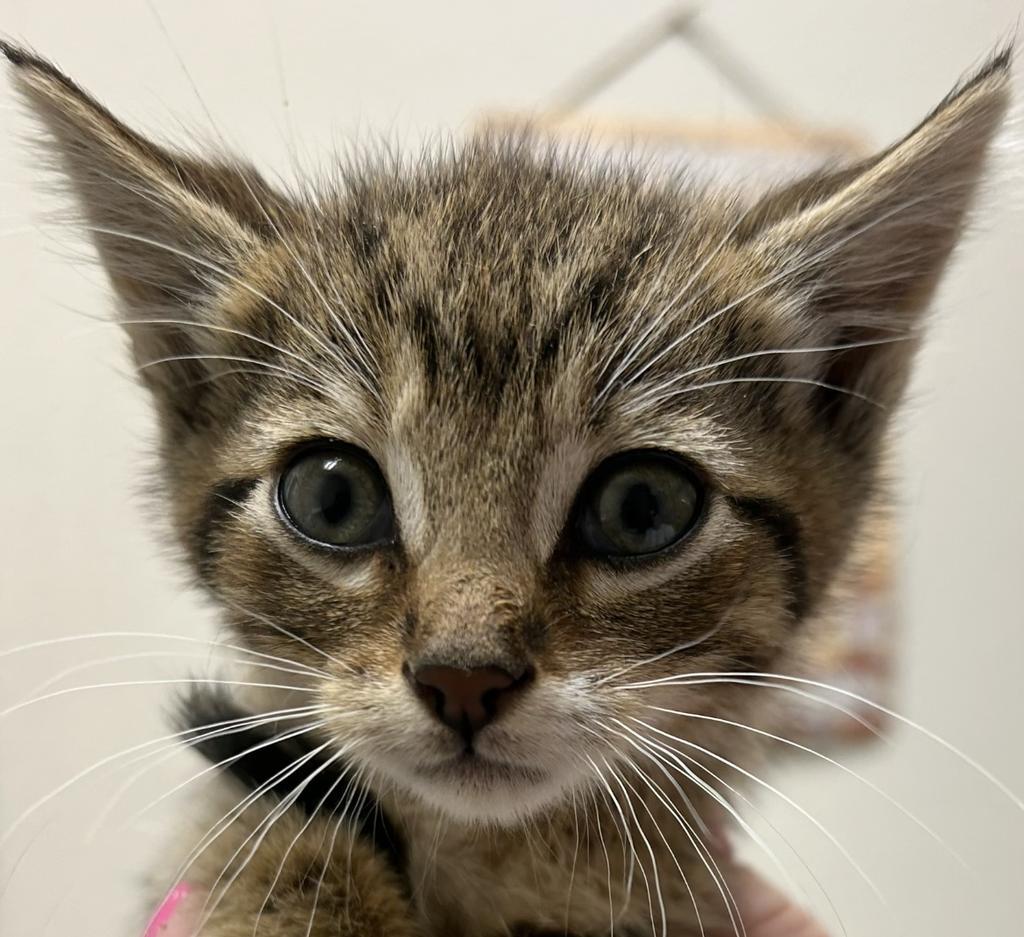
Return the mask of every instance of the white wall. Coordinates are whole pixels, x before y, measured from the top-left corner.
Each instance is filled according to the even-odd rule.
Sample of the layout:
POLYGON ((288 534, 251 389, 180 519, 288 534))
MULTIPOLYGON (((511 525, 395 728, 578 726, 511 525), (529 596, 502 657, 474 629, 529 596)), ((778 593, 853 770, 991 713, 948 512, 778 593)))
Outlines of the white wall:
MULTIPOLYGON (((187 592, 147 526, 139 490, 151 426, 141 393, 131 385, 120 335, 90 318, 105 315, 103 280, 85 256, 42 219, 35 169, 18 143, 25 124, 0 90, 0 646, 111 629, 209 635, 210 614, 187 592)), ((1019 285, 1024 227, 1018 206, 1024 143, 1016 158, 1018 181, 1001 186, 946 285, 900 442, 905 462, 905 614, 901 710, 968 750, 1018 792, 1024 793, 1022 734, 1024 467, 1022 424, 1024 321, 1019 285)), ((224 135, 264 166, 287 171, 290 120, 305 154, 378 133, 409 142, 439 129, 460 131, 488 106, 535 107, 576 67, 661 6, 651 2, 521 0, 507 4, 470 2, 159 1, 172 40, 224 135), (285 118, 275 47, 279 48, 291 107, 285 118)), ((834 832, 887 894, 894 914, 885 913, 827 840, 771 795, 758 801, 828 888, 853 937, 904 933, 916 937, 1021 933, 1024 814, 938 746, 901 731, 894 744, 857 757, 851 764, 932 823, 974 866, 969 875, 902 816, 828 766, 789 765, 772 779, 834 832)), ((721 0, 707 4, 709 20, 809 119, 860 127, 880 143, 907 129, 1022 13, 1019 0, 948 0, 930 3, 721 0)), ((91 844, 84 835, 127 772, 122 770, 76 786, 32 818, 2 852, 13 870, 0 904, 3 935, 114 934, 131 904, 134 882, 164 823, 159 810, 121 826, 169 784, 158 769, 109 815, 91 844)), ((176 117, 208 134, 204 111, 145 1, 0 0, 0 29, 55 58, 121 114, 152 130, 176 131, 176 117)), ((4 828, 35 799, 99 758, 165 732, 160 711, 168 686, 85 691, 0 718, 0 794, 4 828)), ((714 117, 734 114, 738 105, 720 83, 676 49, 667 49, 595 106, 605 112, 714 117)), ((188 646, 120 638, 0 658, 0 706, 19 699, 59 670, 96 658, 188 646)), ((74 673, 63 683, 172 678, 186 663, 145 657, 74 673)))

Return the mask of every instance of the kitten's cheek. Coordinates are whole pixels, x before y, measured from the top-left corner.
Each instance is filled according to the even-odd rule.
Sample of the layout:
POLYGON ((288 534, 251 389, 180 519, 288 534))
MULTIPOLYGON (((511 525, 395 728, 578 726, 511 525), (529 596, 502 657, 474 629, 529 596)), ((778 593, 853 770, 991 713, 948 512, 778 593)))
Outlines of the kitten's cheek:
POLYGON ((200 915, 205 899, 205 893, 184 883, 175 887, 164 899, 153 915, 145 932, 145 937, 192 937, 199 922, 200 915))

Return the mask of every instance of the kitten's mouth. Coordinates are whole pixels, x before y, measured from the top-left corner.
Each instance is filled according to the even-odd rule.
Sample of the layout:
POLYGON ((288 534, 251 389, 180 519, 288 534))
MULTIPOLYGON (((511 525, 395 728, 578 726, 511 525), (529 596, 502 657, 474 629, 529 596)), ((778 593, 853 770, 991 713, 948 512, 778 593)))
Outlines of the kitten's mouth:
POLYGON ((468 747, 458 755, 439 763, 429 764, 421 764, 416 768, 420 774, 434 781, 441 781, 470 783, 478 786, 501 785, 520 785, 540 783, 546 777, 545 773, 535 768, 485 757, 468 747))

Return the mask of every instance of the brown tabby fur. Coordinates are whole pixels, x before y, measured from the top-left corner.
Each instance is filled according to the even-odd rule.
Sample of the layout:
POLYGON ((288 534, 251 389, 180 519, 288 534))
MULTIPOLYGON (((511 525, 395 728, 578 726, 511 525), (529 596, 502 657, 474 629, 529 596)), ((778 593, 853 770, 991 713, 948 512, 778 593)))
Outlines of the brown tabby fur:
MULTIPOLYGON (((250 937, 259 914, 261 937, 348 935, 654 934, 696 933, 695 902, 706 925, 731 929, 722 896, 673 811, 722 826, 724 808, 641 738, 672 746, 729 780, 722 763, 640 725, 638 719, 751 768, 750 732, 650 709, 651 704, 764 726, 774 690, 734 684, 627 688, 627 683, 681 674, 787 672, 815 620, 825 615, 859 529, 876 504, 885 430, 905 385, 923 311, 961 230, 1008 96, 1009 52, 997 54, 902 141, 865 163, 799 181, 753 204, 648 170, 544 148, 528 137, 479 139, 418 161, 380 159, 343 167, 302 195, 280 192, 237 161, 213 163, 162 148, 130 130, 47 61, 5 44, 17 86, 47 132, 48 150, 69 182, 112 283, 142 377, 157 404, 162 440, 161 504, 196 575, 247 646, 327 671, 305 683, 332 710, 324 738, 337 741, 403 834, 408 850, 405 881, 348 828, 287 811, 237 877, 201 932, 208 937, 250 937), (689 459, 709 487, 706 519, 679 547, 646 562, 606 563, 577 554, 565 529, 578 489, 608 456, 631 449, 668 449, 689 459), (346 440, 372 453, 388 479, 401 532, 398 545, 347 559, 312 548, 287 530, 272 507, 272 485, 298 443, 323 438, 346 440), (427 660, 461 666, 535 667, 537 677, 512 708, 480 733, 478 751, 492 766, 420 770, 458 755, 459 742, 408 689, 402 664, 427 660)), ((209 888, 273 800, 252 805, 187 873, 194 885, 209 888)), ((240 796, 225 779, 226 804, 197 803, 202 830, 240 796)))

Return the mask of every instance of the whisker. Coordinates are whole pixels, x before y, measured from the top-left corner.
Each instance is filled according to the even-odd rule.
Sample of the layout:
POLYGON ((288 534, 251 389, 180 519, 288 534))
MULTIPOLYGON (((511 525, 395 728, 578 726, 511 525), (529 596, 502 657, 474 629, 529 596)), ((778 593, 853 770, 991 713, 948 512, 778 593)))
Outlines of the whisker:
MULTIPOLYGON (((637 832, 644 843, 648 854, 652 862, 652 874, 654 881, 654 893, 657 897, 662 924, 661 931, 662 937, 667 937, 667 914, 662 894, 656 856, 652 846, 636 814, 620 773, 614 769, 603 755, 601 759, 609 773, 619 786, 626 806, 630 813, 637 832)), ((653 897, 650 883, 642 862, 638 864, 647 892, 651 919, 652 931, 657 930, 654 918, 653 897)))
MULTIPOLYGON (((891 740, 875 725, 849 707, 821 695, 798 688, 775 683, 765 680, 732 678, 725 676, 721 678, 706 678, 693 681, 693 685, 736 684, 777 689, 826 707, 842 714, 859 725, 866 731, 887 744, 891 744, 891 740)), ((629 690, 643 688, 648 685, 647 681, 610 687, 614 690, 629 690)), ((671 683, 663 685, 685 685, 671 683)), ((680 679, 673 676, 672 681, 680 679)))
MULTIPOLYGON (((350 887, 346 891, 346 919, 351 930, 351 921, 350 904, 354 890, 351 886, 352 880, 353 856, 356 839, 356 835, 350 835, 348 845, 347 856, 346 860, 350 887)), ((364 810, 369 793, 368 789, 362 789, 359 799, 355 807, 354 813, 358 815, 364 810)))
POLYGON ((149 651, 116 655, 90 660, 65 668, 34 687, 29 692, 30 696, 38 695, 49 687, 59 683, 63 679, 75 673, 94 668, 116 663, 149 659, 165 659, 169 658, 188 659, 204 659, 217 664, 232 664, 292 674, 309 679, 311 675, 303 670, 259 661, 248 661, 241 659, 210 661, 209 655, 196 651, 149 651))
MULTIPOLYGON (((254 190, 244 172, 237 175, 269 227, 290 256, 323 305, 325 311, 351 343, 355 344, 352 333, 329 304, 295 250, 254 190)), ((219 126, 214 119, 182 55, 175 45, 169 31, 155 6, 153 0, 146 1, 173 54, 190 85, 212 128, 226 149, 230 149, 219 126)), ((373 374, 372 370, 361 349, 355 348, 356 354, 368 376, 373 374)), ((339 352, 324 343, 320 343, 339 364, 348 365, 339 352)), ((379 398, 370 380, 361 377, 361 382, 367 391, 379 398)), ((373 355, 366 348, 366 354, 373 355)), ((359 336, 364 348, 365 344, 359 336)))
MULTIPOLYGON (((306 820, 289 844, 277 868, 266 896, 257 915, 252 932, 252 937, 257 937, 260 922, 284 870, 288 859, 298 842, 317 818, 324 805, 352 769, 347 765, 340 773, 311 812, 306 820)), ((333 760, 337 761, 341 758, 344 752, 339 752, 333 760)))
MULTIPOLYGON (((670 812, 682 829, 693 847, 696 854, 707 871, 721 897, 736 937, 746 937, 747 931, 740 907, 711 849, 668 797, 663 788, 646 772, 635 766, 638 773, 659 800, 670 812)), ((666 768, 658 754, 644 743, 642 737, 638 736, 639 742, 630 739, 620 733, 616 733, 628 741, 656 766, 673 788, 679 789, 679 785, 666 768)), ((769 848, 768 852, 774 859, 774 855, 769 848)))
POLYGON ((750 376, 744 377, 723 379, 693 384, 671 391, 652 401, 644 401, 648 405, 658 405, 667 400, 702 390, 716 387, 739 384, 787 384, 811 386, 839 393, 864 402, 880 410, 887 410, 886 405, 856 390, 811 378, 750 376))
MULTIPOLYGON (((40 809, 77 783, 119 759, 136 753, 152 746, 171 741, 179 741, 192 730, 182 730, 158 738, 148 740, 121 750, 103 758, 77 773, 71 778, 41 797, 27 808, 0 837, 0 848, 9 841, 12 835, 33 815, 40 809)), ((296 708, 288 710, 279 710, 274 716, 303 712, 307 708, 296 708)), ((228 720, 211 725, 219 727, 239 724, 239 720, 228 720)))
POLYGON ((931 193, 928 197, 918 197, 899 204, 874 218, 869 222, 836 240, 827 247, 813 254, 799 258, 796 263, 786 266, 755 287, 711 313, 665 346, 629 378, 627 385, 634 384, 644 373, 694 335, 728 312, 777 284, 833 255, 852 240, 865 234, 876 226, 932 197, 931 193))
POLYGON ((646 405, 655 406, 681 393, 685 393, 685 389, 674 392, 670 389, 686 378, 703 372, 746 360, 770 356, 783 356, 844 351, 862 348, 910 341, 917 336, 907 335, 897 336, 836 344, 805 347, 775 348, 749 352, 719 359, 713 362, 690 368, 648 389, 631 399, 630 406, 635 407, 646 405))
MULTIPOLYGON (((785 880, 792 890, 796 890, 796 885, 774 851, 718 790, 695 775, 691 769, 681 759, 688 757, 655 740, 645 736, 618 719, 612 720, 633 737, 665 774, 665 764, 675 769, 686 779, 706 793, 732 817, 747 836, 762 850, 785 880)), ((708 769, 708 773, 733 792, 742 797, 737 791, 708 769)), ((666 774, 670 782, 676 783, 670 776, 666 774)), ((699 761, 691 759, 695 764, 700 765, 699 761)), ((743 796, 744 802, 751 803, 743 796)))
POLYGON ((612 873, 609 853, 601 823, 601 812, 600 805, 595 794, 593 794, 594 801, 595 817, 599 841, 605 860, 607 873, 606 877, 609 906, 609 937, 614 937, 615 931, 615 913, 612 886, 612 873))
POLYGON ((318 879, 306 932, 304 937, 310 937, 315 921, 318 904, 327 872, 333 858, 336 843, 342 827, 347 818, 347 811, 354 797, 354 792, 357 788, 362 786, 362 779, 364 775, 364 771, 361 767, 354 776, 354 782, 344 803, 333 811, 339 815, 333 831, 325 860, 322 865, 321 873, 318 879))
POLYGON ((581 840, 579 819, 576 793, 574 788, 571 792, 573 816, 574 842, 573 856, 570 871, 569 883, 567 890, 564 923, 564 930, 568 934, 571 915, 571 907, 581 840))
POLYGON ((115 321, 99 318, 99 325, 108 328, 121 328, 125 326, 144 327, 173 326, 192 329, 200 329, 212 332, 231 335, 253 342, 294 360, 306 367, 316 376, 329 383, 334 379, 334 375, 324 370, 303 355, 247 331, 214 323, 170 317, 147 317, 143 318, 120 318, 115 321))
MULTIPOLYGON (((240 752, 208 765, 148 803, 129 818, 125 825, 130 826, 134 824, 146 814, 197 780, 254 753, 279 743, 303 736, 328 725, 329 719, 319 719, 271 736, 240 752)), ((311 716, 320 716, 331 711, 331 706, 311 707, 310 711, 288 717, 289 720, 311 716)), ((243 727, 242 731, 269 723, 288 720, 276 718, 270 720, 262 720, 243 727)), ((215 732, 208 736, 187 743, 191 746, 207 739, 219 737, 215 732)), ((150 764, 146 771, 155 766, 150 764)))
POLYGON ((602 677, 594 682, 593 687, 600 687, 625 674, 640 667, 655 663, 668 657, 699 645, 718 633, 736 604, 734 601, 726 611, 710 629, 699 636, 689 640, 657 654, 630 664, 602 677))
MULTIPOLYGON (((259 372, 265 372, 283 375, 328 397, 332 396, 332 391, 325 386, 308 378, 289 368, 246 356, 205 353, 192 353, 166 356, 144 362, 136 366, 135 370, 140 373, 157 366, 188 361, 221 361, 251 365, 259 372)), ((219 374, 191 383, 197 384, 218 378, 219 374)))
POLYGON ((664 763, 704 790, 731 815, 737 823, 773 864, 792 891, 799 891, 806 896, 806 890, 794 883, 790 874, 776 854, 727 799, 715 788, 695 775, 692 768, 700 769, 757 814, 785 844, 813 881, 829 906, 841 933, 849 937, 848 930, 830 894, 808 863, 790 841, 753 801, 742 792, 697 759, 667 747, 652 739, 646 738, 620 722, 623 728, 663 755, 664 763))
MULTIPOLYGON (((246 810, 257 802, 277 785, 291 776, 332 743, 326 742, 317 749, 305 753, 277 772, 271 777, 245 796, 210 827, 175 872, 172 882, 175 886, 183 881, 189 870, 202 855, 246 810)), ((207 899, 200 913, 205 914, 214 888, 221 880, 233 860, 251 837, 250 834, 225 866, 223 871, 211 887, 207 899)), ((263 822, 276 811, 276 806, 258 823, 256 829, 261 829, 263 822)), ((202 931, 200 926, 196 932, 202 931)))
POLYGON ((168 685, 208 685, 235 686, 253 688, 275 689, 314 694, 316 690, 288 685, 212 678, 168 678, 136 681, 115 681, 61 689, 13 705, 0 711, 0 718, 6 717, 33 705, 79 692, 117 688, 168 685))
POLYGON ((905 806, 873 782, 830 756, 798 742, 746 724, 720 717, 673 710, 647 704, 646 708, 686 718, 708 721, 741 729, 786 745, 813 756, 842 771, 855 779, 883 798, 916 825, 966 869, 970 868, 969 863, 934 830, 905 806))
MULTIPOLYGON (((98 813, 86 836, 87 843, 92 841, 124 795, 146 774, 154 770, 181 753, 206 741, 268 725, 312 717, 330 712, 331 707, 324 705, 274 711, 228 721, 229 728, 221 728, 220 722, 181 731, 181 739, 163 746, 158 750, 137 755, 126 762, 125 768, 142 761, 146 763, 118 787, 102 811, 98 813), (184 737, 188 732, 201 732, 199 736, 184 737)), ((242 752, 203 769, 151 801, 121 824, 121 829, 132 826, 147 813, 185 787, 204 776, 253 752, 269 746, 307 733, 328 724, 326 719, 286 730, 242 752)))
POLYGON ((686 740, 660 729, 635 717, 630 718, 647 729, 686 747, 692 748, 738 772, 777 796, 811 822, 836 848, 870 889, 882 905, 888 909, 889 903, 879 888, 843 844, 812 814, 779 789, 733 762, 718 754, 691 741, 686 740))
POLYGON ((317 654, 347 671, 354 672, 354 667, 329 654, 310 642, 269 618, 242 605, 236 601, 222 597, 227 604, 253 619, 269 626, 283 635, 297 642, 317 654))
POLYGON ((280 371, 263 367, 255 368, 234 367, 218 369, 215 373, 188 381, 178 383, 174 386, 179 389, 186 389, 200 387, 231 376, 244 375, 289 382, 315 392, 319 395, 330 397, 330 392, 316 384, 290 373, 284 373, 280 371))
MULTIPOLYGON (((750 209, 746 209, 728 229, 714 248, 709 251, 673 298, 661 308, 648 327, 634 343, 616 369, 604 384, 595 398, 595 405, 600 404, 610 392, 619 378, 634 360, 643 350, 648 339, 654 331, 663 321, 665 316, 685 294, 712 262, 727 245, 732 236, 747 217, 750 209)), ((703 291, 682 307, 682 312, 703 295, 703 291)))
MULTIPOLYGON (((243 842, 227 861, 222 872, 210 887, 207 902, 201 910, 201 920, 197 929, 200 933, 215 913, 229 891, 247 867, 258 850, 280 818, 285 815, 315 778, 331 767, 344 755, 345 748, 327 759, 310 773, 294 790, 283 797, 281 801, 243 842), (207 910, 208 904, 226 872, 253 838, 255 839, 242 863, 227 880, 213 905, 207 910)), ((313 750, 301 760, 301 767, 330 747, 332 743, 328 742, 313 750)))
MULTIPOLYGON (((740 672, 714 672, 696 673, 633 684, 631 688, 650 686, 683 685, 699 685, 701 678, 721 679, 734 677, 744 679, 765 678, 769 680, 781 680, 832 692, 862 704, 920 733, 961 760, 995 787, 1020 810, 1024 812, 1024 802, 1002 781, 977 761, 953 744, 926 727, 887 707, 853 691, 817 680, 776 673, 740 672)), ((617 689, 627 689, 623 686, 617 689)))
POLYGON ((292 324, 320 347, 347 372, 348 364, 326 340, 317 334, 279 304, 244 280, 222 266, 211 261, 171 245, 129 232, 95 225, 83 225, 79 228, 93 233, 140 243, 158 250, 164 250, 198 265, 235 284, 269 305, 281 314, 292 324))
POLYGON ((270 31, 282 110, 284 114, 288 137, 288 146, 290 158, 293 162, 297 161, 296 133, 292 116, 284 63, 284 59, 279 36, 271 4, 267 3, 263 7, 267 17, 270 31))
POLYGON ((902 335, 832 344, 801 347, 773 348, 743 353, 691 368, 673 377, 673 381, 678 381, 697 373, 737 362, 768 356, 785 356, 818 353, 840 352, 862 348, 906 342, 918 338, 919 334, 902 335))
POLYGON ((637 855, 631 832, 624 813, 609 784, 597 765, 589 755, 583 754, 585 759, 593 769, 598 780, 604 797, 612 811, 611 816, 614 823, 616 815, 621 822, 621 840, 623 851, 623 860, 624 887, 627 905, 631 902, 633 882, 637 855))
MULTIPOLYGON (((644 799, 628 780, 623 778, 624 782, 630 787, 647 813, 678 872, 692 903, 701 937, 705 937, 706 933, 696 896, 672 848, 653 814, 644 799)), ((641 777, 659 800, 677 819, 691 843, 700 856, 692 829, 663 795, 663 791, 630 759, 625 756, 617 747, 608 743, 606 739, 600 739, 606 745, 641 777)), ((602 723, 598 722, 599 727, 607 731, 615 732, 602 723)), ((601 738, 599 734, 594 732, 597 737, 601 738)), ((732 912, 730 907, 730 917, 732 917, 732 912)), ((708 868, 710 874, 712 869, 708 868)))
POLYGON ((235 644, 168 633, 124 631, 105 631, 38 640, 12 648, 0 650, 0 659, 14 654, 89 640, 137 638, 145 638, 187 643, 229 649, 262 659, 294 666, 315 675, 329 678, 331 675, 324 671, 298 661, 257 651, 235 644))

